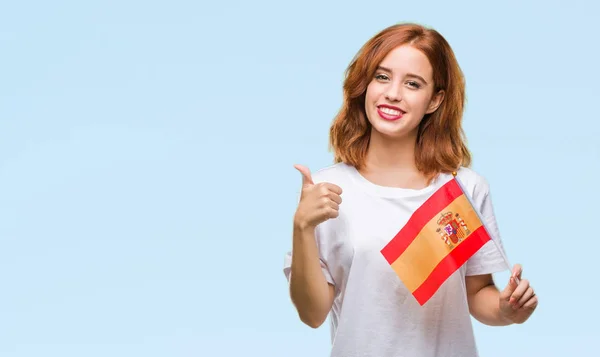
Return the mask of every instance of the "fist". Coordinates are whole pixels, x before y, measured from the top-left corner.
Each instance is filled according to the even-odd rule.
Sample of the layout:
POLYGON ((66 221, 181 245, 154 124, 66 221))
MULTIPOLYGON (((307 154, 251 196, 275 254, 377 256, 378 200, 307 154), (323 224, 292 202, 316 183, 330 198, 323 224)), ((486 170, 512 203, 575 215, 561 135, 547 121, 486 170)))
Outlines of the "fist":
POLYGON ((339 186, 329 183, 324 183, 314 184, 309 168, 299 165, 294 166, 302 175, 302 189, 299 203, 294 218, 294 225, 301 229, 313 229, 319 224, 329 219, 338 217, 339 213, 339 206, 342 201, 341 195, 342 190, 339 186))

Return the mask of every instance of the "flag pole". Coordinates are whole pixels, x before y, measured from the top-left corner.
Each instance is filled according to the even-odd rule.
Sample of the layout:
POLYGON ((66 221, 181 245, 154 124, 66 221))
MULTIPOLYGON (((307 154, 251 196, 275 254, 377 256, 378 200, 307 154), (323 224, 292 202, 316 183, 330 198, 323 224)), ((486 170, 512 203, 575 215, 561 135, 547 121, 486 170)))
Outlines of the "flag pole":
MULTIPOLYGON (((460 181, 457 175, 457 171, 453 171, 452 174, 457 183, 463 192, 479 218, 484 228, 494 243, 497 249, 500 253, 507 266, 509 271, 513 268, 502 248, 495 237, 492 235, 490 230, 486 227, 484 219, 479 211, 475 206, 471 198, 460 181)), ((515 276, 515 280, 518 285, 519 279, 515 276)))

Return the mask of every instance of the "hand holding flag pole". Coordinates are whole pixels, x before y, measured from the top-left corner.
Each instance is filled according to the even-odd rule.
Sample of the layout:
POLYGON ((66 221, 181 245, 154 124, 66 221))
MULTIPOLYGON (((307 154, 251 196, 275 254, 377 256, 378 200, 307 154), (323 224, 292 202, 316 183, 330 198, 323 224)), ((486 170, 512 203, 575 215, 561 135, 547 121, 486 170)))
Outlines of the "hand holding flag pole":
MULTIPOLYGON (((443 185, 419 207, 415 211, 403 227, 380 252, 420 305, 424 305, 450 276, 464 264, 483 246, 492 239, 509 270, 510 263, 496 238, 491 236, 480 214, 475 207, 454 172, 453 179, 443 185)), ((504 291, 517 294, 524 283, 520 280, 520 268, 515 267, 511 282, 504 291)), ((506 301, 513 300, 509 297, 506 301)))
MULTIPOLYGON (((521 280, 522 268, 520 264, 516 264, 512 269, 511 275, 509 282, 504 290, 500 292, 500 310, 504 317, 515 323, 521 323, 527 320, 537 306, 538 302, 536 294, 526 279, 521 280)), ((491 239, 502 256, 509 270, 511 266, 507 257, 499 243, 496 237, 491 234, 491 230, 486 229, 491 239)), ((453 176, 461 188, 462 191, 466 193, 463 186, 457 176, 456 172, 452 172, 453 176)), ((483 225, 485 226, 485 221, 479 212, 475 209, 483 225)), ((473 207, 475 207, 469 197, 467 197, 473 207)))

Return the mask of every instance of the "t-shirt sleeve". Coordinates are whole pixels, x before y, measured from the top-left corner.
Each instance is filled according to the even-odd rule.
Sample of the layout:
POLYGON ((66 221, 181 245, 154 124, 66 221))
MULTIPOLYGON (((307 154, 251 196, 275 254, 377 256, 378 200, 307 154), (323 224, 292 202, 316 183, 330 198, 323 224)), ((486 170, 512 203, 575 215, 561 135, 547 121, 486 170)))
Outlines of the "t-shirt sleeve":
MULTIPOLYGON (((333 285, 335 285, 333 277, 326 262, 326 245, 322 244, 322 224, 315 229, 315 237, 319 254, 320 265, 323 273, 327 282, 333 285)), ((286 278, 289 284, 291 274, 292 252, 291 250, 285 254, 284 261, 284 266, 283 271, 286 278)), ((300 199, 300 193, 297 197, 297 203, 300 199)))
POLYGON ((466 276, 475 275, 490 274, 510 269, 503 257, 504 250, 492 202, 489 186, 486 180, 480 177, 476 186, 473 192, 473 203, 475 207, 479 212, 486 228, 494 241, 489 241, 485 244, 467 261, 466 268, 466 276), (502 248, 502 253, 498 250, 502 248))

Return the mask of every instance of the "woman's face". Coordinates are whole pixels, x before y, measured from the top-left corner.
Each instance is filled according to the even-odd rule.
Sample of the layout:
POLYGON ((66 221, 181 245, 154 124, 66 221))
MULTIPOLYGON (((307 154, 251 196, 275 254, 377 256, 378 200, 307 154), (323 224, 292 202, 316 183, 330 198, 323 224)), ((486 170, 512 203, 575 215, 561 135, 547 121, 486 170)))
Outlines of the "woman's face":
POLYGON ((365 109, 368 119, 374 130, 387 137, 400 138, 416 134, 418 126, 425 114, 433 113, 442 102, 444 93, 440 92, 434 95, 433 70, 425 54, 410 45, 403 45, 392 50, 381 62, 366 90, 365 109))

